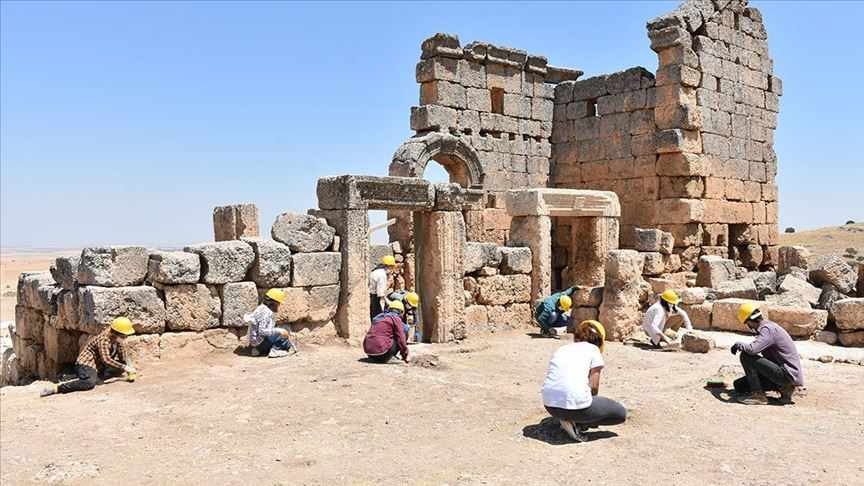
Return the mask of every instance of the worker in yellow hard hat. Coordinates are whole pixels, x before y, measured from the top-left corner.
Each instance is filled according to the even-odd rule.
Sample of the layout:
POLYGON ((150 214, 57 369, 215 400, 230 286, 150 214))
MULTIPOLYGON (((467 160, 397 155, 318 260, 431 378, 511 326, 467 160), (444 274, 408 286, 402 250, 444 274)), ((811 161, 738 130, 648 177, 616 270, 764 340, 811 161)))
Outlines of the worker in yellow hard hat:
POLYGON ((571 311, 573 303, 572 296, 577 287, 572 287, 563 291, 552 294, 537 305, 534 312, 534 317, 541 330, 542 336, 557 338, 558 334, 556 328, 567 327, 570 322, 571 311))
POLYGON ((397 354, 401 354, 402 360, 409 363, 409 352, 406 340, 403 317, 405 312, 404 304, 400 301, 387 302, 386 310, 381 312, 372 321, 370 328, 364 338, 363 345, 364 351, 370 361, 378 363, 386 363, 397 354))
POLYGON ((738 321, 757 334, 756 339, 750 343, 736 342, 731 348, 732 355, 741 352, 740 361, 745 373, 744 377, 735 380, 734 387, 740 402, 752 405, 766 404, 768 401, 764 391, 768 390, 780 392, 780 403, 791 403, 792 395, 796 387, 803 386, 803 369, 800 362, 800 357, 792 338, 785 329, 765 317, 755 302, 745 302, 738 308, 738 321))
POLYGON ((280 305, 286 301, 286 294, 282 289, 271 288, 265 292, 258 307, 251 313, 244 315, 244 321, 249 324, 248 333, 248 343, 251 348, 250 355, 255 356, 267 356, 271 358, 285 357, 297 351, 296 344, 292 343, 290 329, 276 327, 276 315, 280 305))
POLYGON ((368 282, 370 298, 370 318, 374 319, 379 314, 386 308, 387 295, 390 293, 390 277, 396 269, 396 264, 395 257, 391 255, 385 255, 369 276, 368 282))
POLYGON ((693 330, 688 314, 679 307, 681 299, 673 289, 667 289, 660 296, 657 302, 650 306, 646 311, 642 321, 642 328, 648 336, 653 346, 660 349, 664 344, 668 346, 676 342, 665 334, 667 324, 670 317, 676 315, 680 315, 683 321, 684 328, 688 330, 693 330))
POLYGON ((403 320, 405 326, 406 338, 410 338, 411 334, 410 332, 413 327, 414 331, 414 342, 421 342, 422 336, 419 319, 417 313, 420 301, 420 297, 416 292, 407 290, 398 290, 390 293, 387 297, 388 301, 398 301, 403 304, 405 310, 403 320))
POLYGON ((126 337, 135 333, 133 324, 127 317, 121 317, 114 318, 111 324, 99 333, 90 338, 80 351, 75 366, 76 380, 63 383, 45 388, 41 393, 42 397, 59 393, 68 393, 93 389, 102 380, 125 373, 129 381, 134 381, 136 370, 128 361, 125 341, 126 337))
POLYGON ((624 422, 626 418, 626 409, 619 403, 599 395, 600 376, 604 363, 602 353, 605 347, 605 329, 599 321, 587 320, 580 323, 574 330, 574 342, 561 347, 554 353, 550 362, 542 390, 542 396, 545 408, 553 417, 558 419, 561 427, 570 438, 577 442, 583 442, 587 440, 585 433, 588 429, 603 425, 616 425, 624 422))

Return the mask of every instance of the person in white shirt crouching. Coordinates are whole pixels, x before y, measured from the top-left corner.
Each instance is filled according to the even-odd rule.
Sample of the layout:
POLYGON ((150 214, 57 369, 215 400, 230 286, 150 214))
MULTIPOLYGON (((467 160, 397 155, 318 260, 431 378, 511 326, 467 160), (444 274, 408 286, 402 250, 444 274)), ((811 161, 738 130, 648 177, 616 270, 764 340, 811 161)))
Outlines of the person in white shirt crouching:
POLYGON ((682 332, 679 330, 673 339, 666 335, 666 327, 670 317, 676 315, 680 315, 683 321, 683 327, 690 332, 693 328, 691 322, 687 313, 679 307, 681 299, 673 289, 667 289, 661 295, 659 300, 648 308, 643 318, 642 327, 650 339, 652 345, 656 348, 673 345, 681 338, 682 332))
POLYGON ((600 376, 604 363, 601 353, 605 346, 605 330, 601 323, 593 320, 587 320, 580 323, 574 334, 574 343, 562 346, 553 354, 542 389, 542 396, 545 408, 551 416, 558 419, 563 430, 576 442, 583 442, 587 440, 585 433, 588 428, 621 424, 626 420, 626 410, 620 403, 598 395, 600 383, 600 376))

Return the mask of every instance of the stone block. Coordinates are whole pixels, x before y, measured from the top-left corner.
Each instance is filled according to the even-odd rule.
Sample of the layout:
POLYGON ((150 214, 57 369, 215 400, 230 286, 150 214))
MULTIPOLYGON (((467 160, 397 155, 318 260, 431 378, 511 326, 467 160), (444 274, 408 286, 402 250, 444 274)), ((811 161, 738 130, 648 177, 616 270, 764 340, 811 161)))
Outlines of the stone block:
POLYGON ((488 277, 481 277, 477 279, 478 284, 477 295, 477 302, 484 305, 503 305, 521 302, 529 302, 531 299, 531 278, 526 275, 496 275, 488 277))
POLYGON ((339 303, 340 293, 340 289, 339 285, 329 285, 331 286, 312 287, 308 289, 309 312, 308 316, 308 320, 314 322, 325 322, 331 320, 335 316, 339 303))
POLYGON ((161 356, 160 343, 160 334, 148 334, 146 335, 135 335, 127 337, 125 343, 127 355, 126 358, 135 366, 148 362, 159 360, 161 356))
POLYGON ((832 284, 840 293, 849 294, 854 291, 856 284, 856 274, 853 268, 842 258, 838 256, 826 256, 815 259, 810 262, 810 279, 815 285, 820 286, 826 284, 832 284))
POLYGON ((113 246, 107 247, 83 248, 78 269, 78 283, 82 285, 96 285, 108 287, 116 287, 140 285, 146 277, 149 258, 149 252, 146 248, 137 246, 113 246))
POLYGON ((189 284, 193 284, 198 282, 200 278, 201 264, 201 257, 197 254, 179 251, 173 252, 168 252, 158 251, 150 254, 148 265, 147 281, 166 285, 189 284))
POLYGON ((801 308, 786 306, 780 306, 770 305, 763 309, 767 318, 775 322, 785 329, 792 337, 805 338, 810 337, 822 330, 827 324, 828 312, 824 310, 819 310, 808 308, 801 308))
POLYGON ((58 257, 50 268, 50 272, 55 282, 64 289, 71 290, 75 288, 77 284, 77 278, 78 268, 80 261, 80 256, 68 256, 66 257, 58 257))
MULTIPOLYGON (((280 305, 275 318, 278 325, 300 322, 309 320, 310 308, 310 298, 308 290, 304 288, 294 287, 280 288, 286 294, 286 301, 280 305)), ((259 297, 267 290, 259 289, 259 297)), ((368 310, 367 312, 367 322, 368 320, 368 310)))
POLYGON ((15 332, 21 339, 41 343, 44 335, 44 328, 47 323, 47 318, 41 311, 21 305, 15 305, 15 332))
POLYGON ((836 344, 838 340, 838 333, 830 331, 823 331, 825 330, 819 332, 814 336, 814 340, 818 342, 822 342, 827 344, 832 345, 836 344))
POLYGON ((752 300, 757 300, 759 296, 754 282, 750 279, 744 278, 746 279, 734 280, 728 280, 720 283, 714 288, 717 299, 736 298, 752 300))
POLYGON ((532 254, 530 248, 524 247, 519 248, 513 247, 501 247, 500 250, 502 257, 500 269, 502 273, 506 275, 513 274, 529 274, 532 269, 532 254))
POLYGON ((488 325, 495 327, 513 329, 524 328, 530 326, 532 322, 532 314, 530 305, 526 303, 515 303, 505 306, 491 306, 487 308, 488 325))
POLYGON ((75 363, 78 353, 78 332, 60 329, 50 325, 46 325, 44 329, 43 343, 45 356, 59 366, 66 364, 70 364, 75 363))
POLYGON ((783 274, 789 273, 791 267, 796 267, 805 270, 809 270, 809 262, 812 257, 811 252, 806 248, 802 246, 783 246, 778 249, 778 273, 783 274))
MULTIPOLYGON (((342 175, 342 176, 318 178, 317 193, 319 209, 407 209, 412 210, 431 209, 434 203, 434 186, 427 181, 413 177, 387 177, 342 175)), ((458 144, 458 138, 436 133, 418 139, 425 141, 426 146, 440 146, 445 150, 449 144, 458 144)), ((454 152, 459 147, 453 147, 454 152)))
POLYGON ((598 307, 601 305, 603 296, 603 287, 574 286, 575 289, 571 296, 574 307, 598 307))
POLYGON ((745 302, 755 302, 758 306, 761 302, 751 301, 753 300, 734 298, 716 300, 713 304, 711 320, 711 329, 740 332, 748 332, 749 328, 745 325, 739 322, 737 315, 740 306, 745 302))
POLYGON ((699 330, 707 330, 711 329, 712 321, 713 301, 707 301, 697 304, 681 304, 681 308, 687 313, 693 327, 699 330))
POLYGON ((78 329, 79 321, 79 315, 78 292, 77 290, 64 290, 59 293, 57 297, 57 315, 54 321, 57 328, 62 329, 68 329, 73 330, 78 329))
POLYGON ((166 310, 164 302, 160 298, 156 288, 147 286, 109 287, 88 286, 79 288, 79 313, 81 330, 92 334, 104 327, 110 325, 114 318, 124 316, 131 320, 137 333, 160 333, 164 331, 166 319, 166 310))
POLYGON ((854 347, 864 347, 864 331, 852 331, 850 332, 842 332, 838 334, 838 338, 840 342, 843 346, 854 347))
POLYGON ((253 238, 242 240, 250 245, 254 252, 255 259, 249 272, 249 277, 259 287, 266 288, 291 286, 291 280, 292 260, 290 248, 286 245, 276 241, 253 238))
POLYGON ((216 207, 213 211, 214 237, 215 241, 222 241, 235 240, 245 237, 255 237, 259 236, 259 211, 255 204, 248 203, 246 204, 240 204, 216 207))
MULTIPOLYGON (((571 313, 571 322, 576 325, 577 325, 584 321, 589 320, 595 320, 595 321, 599 319, 599 311, 598 307, 573 307, 571 313)), ((572 332, 573 329, 568 328, 568 331, 572 332)))
POLYGON ((609 252, 606 262, 606 275, 607 279, 625 281, 630 281, 637 280, 642 275, 643 265, 643 260, 641 256, 638 252, 631 250, 613 250, 609 252))
POLYGON ((651 275, 653 276, 662 274, 665 270, 665 263, 663 257, 663 255, 658 252, 641 252, 640 255, 643 260, 643 275, 651 275))
POLYGON ((466 89, 462 86, 452 82, 436 80, 427 82, 421 84, 420 97, 420 101, 421 105, 442 105, 448 107, 459 109, 465 109, 467 106, 466 89))
POLYGON ((723 282, 734 279, 737 273, 734 261, 717 256, 706 255, 699 258, 698 263, 698 272, 696 281, 696 285, 702 287, 717 288, 721 282, 723 282))
POLYGON ((45 271, 43 272, 22 272, 19 276, 17 286, 17 304, 27 306, 51 314, 56 313, 56 296, 60 290, 55 284, 55 282, 50 272, 45 271))
POLYGON ((254 282, 237 282, 223 285, 220 290, 221 306, 221 323, 222 327, 246 327, 248 324, 243 321, 243 316, 254 311, 259 303, 259 297, 258 290, 254 282))
POLYGON ((417 63, 415 71, 416 83, 422 83, 437 80, 442 80, 454 82, 459 82, 459 77, 458 73, 460 60, 454 58, 450 58, 439 56, 423 59, 417 63))
POLYGON ((465 308, 464 315, 464 321, 466 328, 466 333, 470 335, 476 334, 480 331, 485 330, 488 324, 487 306, 479 305, 470 305, 465 308))
POLYGON ((687 332, 682 337, 682 348, 686 351, 694 353, 707 353, 717 346, 712 338, 692 332, 687 332))
POLYGON ((792 294, 798 296, 805 301, 812 305, 818 304, 821 293, 820 289, 808 283, 807 281, 790 274, 783 277, 778 287, 778 291, 782 294, 792 294))
POLYGON ((841 332, 864 330, 864 298, 846 298, 834 302, 830 307, 830 312, 833 316, 837 327, 841 332))
POLYGON ((183 251, 198 254, 201 259, 201 281, 208 284, 222 284, 244 280, 255 259, 255 254, 251 246, 242 241, 235 240, 210 243, 205 243, 186 246, 183 251))
POLYGON ((501 263, 503 256, 501 247, 493 243, 466 242, 464 249, 464 264, 465 274, 473 273, 479 270, 483 267, 496 267, 501 263))
POLYGON ((658 154, 686 152, 689 153, 700 153, 702 150, 702 140, 699 131, 695 130, 671 129, 656 132, 655 137, 655 142, 658 154))
POLYGON ((271 228, 271 235, 273 239, 286 245, 294 252, 317 252, 324 251, 330 247, 336 230, 327 224, 326 220, 309 215, 285 212, 279 215, 271 228))
POLYGON ((680 288, 675 290, 681 300, 681 303, 691 305, 704 303, 710 294, 713 294, 713 289, 702 287, 690 287, 688 288, 680 288))
POLYGON ((292 285, 295 287, 318 286, 322 286, 331 285, 339 283, 339 279, 342 262, 341 257, 341 253, 335 252, 320 252, 316 253, 301 253, 293 255, 292 285))
POLYGON ((747 274, 747 278, 752 280, 757 290, 757 293, 760 299, 764 299, 767 295, 776 293, 778 288, 778 280, 776 272, 772 271, 766 271, 764 272, 750 272, 747 274))
POLYGON ((227 329, 211 329, 200 333, 194 332, 177 332, 165 333, 160 336, 159 347, 160 359, 183 358, 191 358, 200 357, 215 351, 228 351, 236 349, 240 342, 236 335, 227 329))
POLYGON ((218 327, 220 323, 221 311, 220 299, 215 289, 202 284, 167 285, 162 288, 165 297, 166 319, 165 328, 170 331, 202 331, 206 329, 218 327))
POLYGON ((760 267, 762 264, 764 256, 763 250, 761 246, 757 244, 749 244, 736 247, 732 247, 737 255, 733 259, 740 262, 741 266, 750 270, 754 270, 760 267))
POLYGON ((421 106, 411 106, 410 125, 411 129, 417 131, 436 130, 453 128, 457 127, 457 117, 459 112, 453 108, 437 105, 425 105, 421 106))

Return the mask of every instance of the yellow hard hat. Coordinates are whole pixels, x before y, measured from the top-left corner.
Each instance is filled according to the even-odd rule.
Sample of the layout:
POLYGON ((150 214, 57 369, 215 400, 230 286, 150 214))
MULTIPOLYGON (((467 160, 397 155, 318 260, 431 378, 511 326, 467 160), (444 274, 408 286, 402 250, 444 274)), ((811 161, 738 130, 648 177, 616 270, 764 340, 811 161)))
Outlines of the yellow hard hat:
POLYGON ((403 303, 400 301, 396 300, 394 301, 390 301, 386 304, 390 310, 396 310, 404 314, 405 310, 403 303))
POLYGON ((276 288, 270 288, 265 294, 266 297, 281 304, 284 303, 286 296, 284 291, 276 288))
POLYGON ((737 316, 740 323, 745 324, 747 320, 758 315, 758 306, 753 302, 744 302, 739 308, 737 316))
POLYGON ((413 292, 409 292, 405 295, 404 299, 407 303, 413 307, 418 307, 420 300, 419 296, 417 293, 413 292))
POLYGON ((606 334, 604 326, 600 322, 593 320, 586 320, 579 323, 578 330, 580 334, 584 332, 587 327, 591 327, 594 328, 601 338, 601 343, 599 347, 601 353, 604 352, 605 346, 606 334))
POLYGON ((562 310, 566 312, 567 311, 571 309, 572 305, 572 299, 568 296, 564 295, 564 296, 559 297, 558 304, 562 310))
POLYGON ((112 330, 116 332, 127 336, 135 333, 132 322, 128 318, 124 317, 118 317, 113 320, 110 326, 112 330))
POLYGON ((395 257, 391 255, 386 255, 381 258, 381 263, 386 266, 395 266, 396 264, 395 257))
POLYGON ((678 305, 681 300, 675 291, 671 289, 666 289, 661 295, 661 299, 672 305, 678 305))

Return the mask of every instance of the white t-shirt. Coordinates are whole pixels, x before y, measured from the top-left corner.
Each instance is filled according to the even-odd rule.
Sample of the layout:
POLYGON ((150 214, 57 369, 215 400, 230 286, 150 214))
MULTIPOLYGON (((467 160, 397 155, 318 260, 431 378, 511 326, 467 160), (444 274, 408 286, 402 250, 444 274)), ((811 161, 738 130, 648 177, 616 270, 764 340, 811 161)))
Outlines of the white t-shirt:
POLYGON ((642 322, 642 328, 655 344, 660 342, 659 334, 663 334, 669 315, 681 315, 683 320, 684 327, 690 331, 692 327, 689 317, 685 311, 677 306, 677 312, 673 312, 668 314, 662 306, 661 301, 657 301, 647 309, 642 322))
POLYGON ((388 280, 387 269, 383 268, 378 268, 372 271, 369 276, 369 291, 370 295, 376 295, 379 297, 385 297, 388 293, 388 280))
POLYGON ((588 342, 577 342, 560 347, 552 356, 542 390, 542 394, 544 405, 563 409, 576 410, 587 408, 592 404, 592 397, 589 379, 589 369, 604 366, 603 359, 598 347, 588 342))

